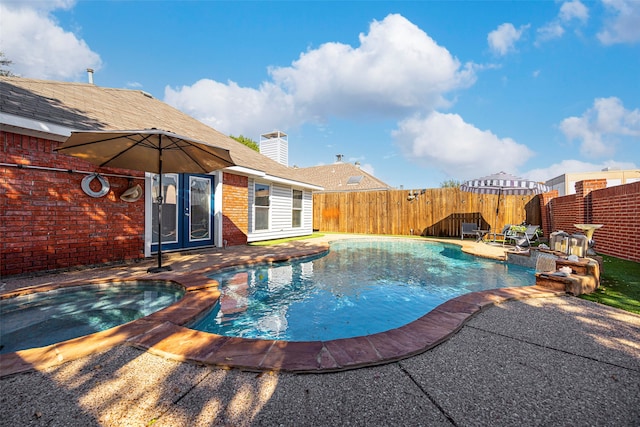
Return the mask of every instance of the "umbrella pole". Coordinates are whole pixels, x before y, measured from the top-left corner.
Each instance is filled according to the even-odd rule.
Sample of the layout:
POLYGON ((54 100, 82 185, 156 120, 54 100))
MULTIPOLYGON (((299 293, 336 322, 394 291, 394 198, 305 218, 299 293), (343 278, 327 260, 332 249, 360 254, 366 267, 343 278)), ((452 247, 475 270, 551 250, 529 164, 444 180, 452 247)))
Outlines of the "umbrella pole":
POLYGON ((158 161, 159 181, 159 195, 157 199, 158 203, 158 248, 157 252, 158 266, 154 268, 149 268, 148 271, 150 273, 155 273, 165 271, 170 271, 172 270, 171 266, 162 266, 162 212, 163 198, 162 167, 162 154, 161 141, 160 139, 159 157, 158 161))
MULTIPOLYGON (((162 221, 163 199, 163 193, 162 171, 160 167, 159 180, 159 186, 158 209, 158 249, 157 253, 158 265, 157 269, 160 271, 162 270, 162 221)), ((162 162, 160 159, 160 163, 162 162)))

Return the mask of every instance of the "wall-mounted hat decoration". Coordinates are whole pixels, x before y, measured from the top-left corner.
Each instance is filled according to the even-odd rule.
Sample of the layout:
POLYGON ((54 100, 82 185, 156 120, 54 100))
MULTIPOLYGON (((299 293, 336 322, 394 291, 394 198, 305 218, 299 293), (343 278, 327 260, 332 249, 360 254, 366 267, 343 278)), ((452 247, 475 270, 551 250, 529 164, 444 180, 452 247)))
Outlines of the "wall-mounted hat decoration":
POLYGON ((120 197, 121 200, 127 202, 134 202, 138 200, 139 200, 143 193, 142 186, 141 188, 140 184, 137 184, 133 186, 124 191, 120 197))

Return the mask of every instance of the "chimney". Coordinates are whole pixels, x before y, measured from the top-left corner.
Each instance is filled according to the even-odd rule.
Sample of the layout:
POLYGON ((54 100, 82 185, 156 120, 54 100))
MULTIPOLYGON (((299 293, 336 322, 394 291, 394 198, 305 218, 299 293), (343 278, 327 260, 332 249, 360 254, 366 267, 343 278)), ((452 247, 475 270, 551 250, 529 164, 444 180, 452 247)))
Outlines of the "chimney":
POLYGON ((343 155, 341 154, 337 154, 336 157, 336 163, 341 163, 343 158, 343 155))
POLYGON ((261 135, 259 146, 260 153, 288 167, 288 135, 282 131, 274 130, 274 131, 261 135))
POLYGON ((88 78, 88 83, 90 84, 94 84, 93 75, 94 70, 91 68, 87 68, 88 78))

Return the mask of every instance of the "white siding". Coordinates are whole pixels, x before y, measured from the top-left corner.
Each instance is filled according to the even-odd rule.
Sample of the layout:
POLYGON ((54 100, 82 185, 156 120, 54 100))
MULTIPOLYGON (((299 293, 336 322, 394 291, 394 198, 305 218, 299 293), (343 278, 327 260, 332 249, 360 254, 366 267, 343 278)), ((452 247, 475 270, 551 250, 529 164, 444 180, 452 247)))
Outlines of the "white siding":
POLYGON ((255 197, 254 188, 255 180, 251 178, 248 181, 248 221, 249 235, 253 231, 254 227, 254 205, 255 197))
POLYGON ((303 191, 303 203, 302 224, 301 228, 309 231, 309 233, 304 234, 309 234, 313 232, 313 199, 311 191, 303 191))
POLYGON ((291 228, 291 211, 292 207, 291 194, 291 189, 288 187, 283 187, 276 185, 272 185, 271 200, 271 214, 272 212, 270 230, 274 232, 283 232, 289 228, 291 228))
POLYGON ((259 181, 259 182, 271 185, 270 212, 270 226, 269 230, 254 231, 254 179, 249 179, 249 225, 248 242, 308 235, 312 234, 312 218, 313 213, 312 206, 313 201, 311 192, 307 190, 303 190, 303 198, 302 227, 292 228, 292 187, 267 182, 259 181))

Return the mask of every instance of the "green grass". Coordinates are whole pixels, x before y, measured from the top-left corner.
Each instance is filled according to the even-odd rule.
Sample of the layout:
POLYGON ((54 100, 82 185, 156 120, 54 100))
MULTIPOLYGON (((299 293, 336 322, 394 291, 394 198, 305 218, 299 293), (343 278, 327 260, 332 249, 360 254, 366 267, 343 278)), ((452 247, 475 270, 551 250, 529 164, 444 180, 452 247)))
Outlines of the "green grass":
POLYGON ((584 299, 600 303, 638 314, 640 314, 640 263, 603 255, 603 269, 600 286, 594 293, 579 296, 584 299))

